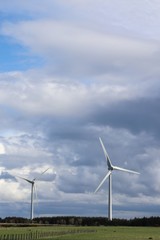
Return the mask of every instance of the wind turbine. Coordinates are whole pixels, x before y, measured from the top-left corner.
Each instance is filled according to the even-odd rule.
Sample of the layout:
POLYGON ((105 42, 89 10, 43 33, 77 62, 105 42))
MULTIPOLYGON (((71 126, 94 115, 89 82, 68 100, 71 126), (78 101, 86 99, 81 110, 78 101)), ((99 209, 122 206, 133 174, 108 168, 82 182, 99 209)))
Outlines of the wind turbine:
POLYGON ((48 171, 49 168, 48 168, 44 171, 37 177, 32 180, 22 177, 18 176, 20 178, 26 181, 31 184, 31 202, 30 217, 31 222, 32 221, 34 217, 34 189, 36 193, 35 183, 41 176, 42 175, 47 171, 48 171))
POLYGON ((140 173, 130 170, 118 167, 113 165, 106 150, 102 141, 101 138, 99 138, 102 148, 103 149, 106 160, 107 161, 108 171, 106 175, 101 182, 95 191, 95 193, 97 192, 106 180, 108 178, 109 178, 109 182, 108 199, 108 219, 111 220, 112 220, 112 172, 113 170, 117 170, 130 173, 139 174, 140 174, 140 173))

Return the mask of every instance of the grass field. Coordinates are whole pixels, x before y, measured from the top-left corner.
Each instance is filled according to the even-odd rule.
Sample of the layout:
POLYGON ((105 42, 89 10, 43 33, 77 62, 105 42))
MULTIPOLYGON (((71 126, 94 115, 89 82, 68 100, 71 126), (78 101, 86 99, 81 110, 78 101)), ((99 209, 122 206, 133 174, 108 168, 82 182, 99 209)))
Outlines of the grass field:
POLYGON ((160 240, 160 228, 158 227, 67 227, 69 226, 63 227, 59 227, 52 226, 48 227, 18 227, 0 228, 0 236, 4 235, 17 234, 23 234, 39 232, 43 232, 47 233, 52 232, 54 236, 42 237, 39 239, 46 240, 52 239, 57 240, 107 240, 105 239, 112 240, 160 240))

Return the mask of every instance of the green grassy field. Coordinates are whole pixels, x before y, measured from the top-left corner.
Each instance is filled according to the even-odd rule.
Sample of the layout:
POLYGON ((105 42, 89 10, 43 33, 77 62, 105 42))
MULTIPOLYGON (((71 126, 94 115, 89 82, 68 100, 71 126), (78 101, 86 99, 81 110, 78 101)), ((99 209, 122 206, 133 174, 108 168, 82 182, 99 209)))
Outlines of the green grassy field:
POLYGON ((34 233, 38 232, 47 233, 52 232, 54 236, 41 237, 41 239, 46 240, 48 239, 63 240, 107 240, 105 239, 112 240, 153 240, 160 240, 160 228, 158 227, 67 227, 51 226, 49 227, 11 227, 5 228, 1 227, 0 230, 0 236, 4 235, 17 234, 23 234, 34 233))

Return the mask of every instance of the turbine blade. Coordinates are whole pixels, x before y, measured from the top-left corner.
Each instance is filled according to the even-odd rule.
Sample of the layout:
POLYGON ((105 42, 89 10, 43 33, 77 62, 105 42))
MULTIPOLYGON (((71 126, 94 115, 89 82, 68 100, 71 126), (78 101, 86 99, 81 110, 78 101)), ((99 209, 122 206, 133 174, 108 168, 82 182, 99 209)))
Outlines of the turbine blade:
POLYGON ((109 176, 111 173, 111 171, 109 171, 103 179, 97 188, 94 193, 96 193, 98 191, 105 181, 109 176))
POLYGON ((32 184, 34 182, 26 178, 19 176, 15 176, 22 179, 32 184))
POLYGON ((113 170, 117 170, 126 172, 130 173, 139 174, 141 173, 134 171, 123 168, 115 166, 113 166, 113 170))
POLYGON ((48 167, 46 170, 39 174, 40 175, 33 179, 33 181, 34 181, 40 178, 41 176, 42 175, 47 171, 50 169, 48 167))
POLYGON ((108 168, 111 169, 112 169, 112 164, 108 154, 105 148, 101 138, 99 137, 100 142, 105 156, 107 161, 108 168))

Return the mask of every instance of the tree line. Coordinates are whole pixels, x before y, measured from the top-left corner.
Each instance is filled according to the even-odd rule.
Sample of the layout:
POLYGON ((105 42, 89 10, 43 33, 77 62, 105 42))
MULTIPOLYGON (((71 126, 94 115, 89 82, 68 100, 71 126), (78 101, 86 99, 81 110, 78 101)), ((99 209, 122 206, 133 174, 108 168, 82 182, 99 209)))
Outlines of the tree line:
MULTIPOLYGON (((115 218, 111 221, 104 217, 87 217, 67 216, 58 216, 56 217, 42 217, 34 218, 32 222, 32 224, 37 225, 35 224, 54 225, 61 225, 90 226, 160 226, 160 217, 151 217, 147 218, 145 217, 141 218, 127 219, 121 219, 115 218)), ((20 217, 7 217, 3 219, 1 217, 0 220, 0 224, 4 225, 7 224, 22 224, 27 226, 31 223, 29 219, 20 217)))

